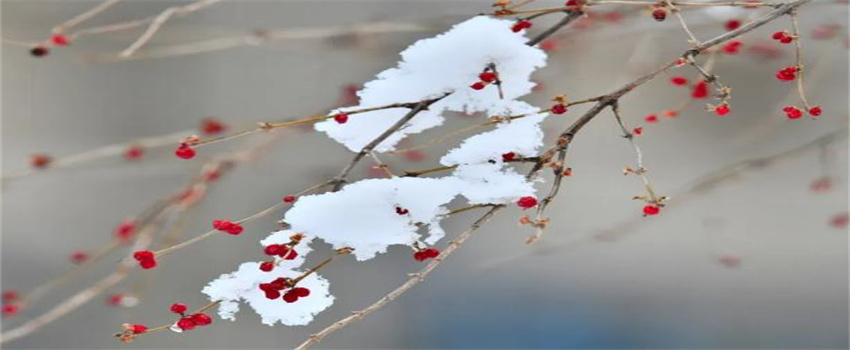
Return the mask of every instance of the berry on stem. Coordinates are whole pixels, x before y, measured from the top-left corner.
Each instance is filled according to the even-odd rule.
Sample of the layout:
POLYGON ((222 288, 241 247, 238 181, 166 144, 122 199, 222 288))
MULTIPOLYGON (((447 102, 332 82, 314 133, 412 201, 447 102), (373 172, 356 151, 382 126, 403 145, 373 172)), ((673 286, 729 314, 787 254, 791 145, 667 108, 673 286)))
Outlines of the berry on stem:
POLYGON ((567 112, 568 109, 566 105, 562 104, 554 104, 550 109, 550 110, 553 114, 557 114, 559 115, 567 112))
POLYGON ((215 118, 211 117, 206 117, 201 120, 199 128, 200 132, 204 135, 212 135, 219 134, 227 130, 228 126, 222 122, 215 118))
POLYGON ((520 198, 519 198, 517 202, 517 205, 523 209, 527 209, 535 207, 538 203, 537 199, 535 197, 531 196, 525 196, 520 198))
POLYGON ((334 115, 333 119, 339 124, 344 124, 348 121, 349 115, 349 114, 342 112, 344 113, 339 113, 335 115, 334 115))
POLYGON ((136 221, 132 220, 125 220, 120 223, 114 230, 115 235, 120 241, 125 242, 129 240, 132 236, 135 230, 136 221))
POLYGON ((822 110, 820 106, 813 106, 808 109, 809 116, 810 115, 813 117, 821 116, 822 110))
POLYGON ((469 86, 474 90, 481 90, 487 85, 484 83, 479 81, 469 86))
POLYGON ((31 167, 38 169, 44 169, 52 162, 52 158, 48 155, 40 153, 30 155, 29 159, 31 167))
POLYGON ((792 81, 796 79, 797 77, 796 72, 797 74, 798 68, 794 66, 790 66, 785 68, 784 68, 777 71, 776 76, 780 81, 792 81))
POLYGON ((194 329, 196 326, 196 324, 191 317, 184 317, 179 320, 178 320, 176 324, 178 328, 185 331, 194 329))
POLYGON ((660 213, 660 207, 656 204, 649 204, 645 206, 644 205, 643 212, 645 216, 651 216, 656 215, 660 213))
POLYGON ((740 20, 736 19, 730 19, 724 23, 724 28, 729 31, 732 31, 737 29, 741 26, 742 22, 740 20))
POLYGON ((181 315, 187 311, 189 307, 185 304, 181 303, 175 303, 170 306, 170 311, 177 314, 181 314, 181 315))
POLYGON ((155 255, 153 252, 146 250, 138 251, 133 253, 133 258, 139 262, 140 266, 144 269, 150 269, 156 267, 157 263, 155 259, 155 255))
POLYGON ((269 272, 273 270, 275 266, 275 265, 273 261, 265 261, 260 264, 259 269, 264 272, 269 272))
POLYGON ((514 152, 508 152, 503 154, 502 153, 502 158, 503 162, 509 162, 515 159, 516 155, 516 153, 514 152))
POLYGON ((189 145, 185 143, 182 143, 175 151, 175 155, 180 158, 183 159, 189 159, 193 158, 196 154, 195 150, 189 145))
POLYGON ((708 97, 709 93, 709 86, 708 82, 704 81, 700 81, 695 84, 691 94, 692 98, 699 99, 700 99, 708 97))
POLYGON ((288 195, 284 196, 283 199, 282 199, 284 203, 292 203, 297 199, 296 196, 292 195, 288 195))
POLYGON ((660 22, 665 20, 667 15, 667 10, 662 8, 658 8, 654 10, 653 9, 652 16, 655 20, 660 22))
POLYGON ((125 159, 129 160, 130 161, 134 161, 138 160, 142 158, 144 154, 144 149, 142 146, 136 145, 132 145, 125 150, 124 155, 125 159))
POLYGON ((803 111, 798 108, 794 106, 786 106, 782 109, 786 114, 787 118, 792 119, 798 119, 802 117, 803 115, 803 111))
POLYGON ((688 79, 684 77, 680 76, 675 76, 670 79, 670 82, 675 85, 679 86, 683 86, 688 84, 688 79))
POLYGON ((714 108, 714 112, 719 116, 723 116, 727 114, 731 111, 730 107, 726 104, 722 104, 714 108))
POLYGON ((49 50, 47 47, 43 46, 36 46, 30 49, 30 54, 35 57, 43 57, 49 54, 49 50))
POLYGON ((532 28, 533 24, 531 21, 523 19, 517 22, 512 25, 511 30, 514 32, 518 32, 524 29, 532 28))
POLYGON ((244 229, 242 225, 238 223, 234 223, 229 220, 223 219, 218 220, 213 220, 213 227, 217 230, 226 232, 232 235, 237 235, 241 233, 244 229))
POLYGON ((203 313, 197 313, 190 316, 189 316, 194 323, 198 326, 205 326, 211 324, 213 321, 211 317, 203 313))
POLYGON ((69 41, 67 37, 62 34, 56 33, 58 34, 53 34, 51 37, 51 41, 54 45, 59 46, 65 46, 69 45, 69 41))
POLYGON ((489 72, 484 72, 479 74, 479 79, 484 82, 489 83, 493 82, 497 79, 497 75, 493 72, 487 71, 489 72))
POLYGON ((651 114, 644 117, 645 122, 650 123, 654 123, 658 122, 659 119, 658 119, 657 115, 653 114, 651 114))

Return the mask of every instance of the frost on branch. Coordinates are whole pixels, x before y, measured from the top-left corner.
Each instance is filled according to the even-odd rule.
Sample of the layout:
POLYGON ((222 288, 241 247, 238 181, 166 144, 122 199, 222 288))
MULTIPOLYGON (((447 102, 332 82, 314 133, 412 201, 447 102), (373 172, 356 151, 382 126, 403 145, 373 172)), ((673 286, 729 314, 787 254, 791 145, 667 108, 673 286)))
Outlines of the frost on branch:
MULTIPOLYGON (((402 59, 398 66, 379 73, 376 79, 365 84, 363 89, 357 93, 360 99, 360 105, 341 109, 337 112, 380 106, 400 102, 413 102, 435 97, 446 92, 455 92, 448 97, 432 105, 429 110, 418 114, 408 125, 388 138, 377 147, 376 151, 383 152, 393 150, 395 145, 405 137, 442 124, 443 120, 442 114, 445 110, 471 113, 488 111, 501 104, 496 86, 491 85, 480 91, 470 89, 469 85, 478 80, 478 76, 488 64, 494 63, 498 69, 505 100, 512 100, 529 93, 534 85, 529 78, 534 70, 545 65, 545 52, 525 44, 528 39, 523 34, 511 32, 512 21, 479 16, 454 26, 451 30, 435 37, 418 41, 401 53, 402 59)), ((374 139, 407 113, 408 109, 400 108, 374 111, 353 116, 346 124, 339 124, 331 120, 316 124, 316 128, 355 152, 374 139)))
MULTIPOLYGON (((248 262, 241 264, 238 270, 221 276, 207 285, 202 291, 211 301, 222 300, 219 306, 218 313, 222 319, 235 320, 235 313, 239 311, 239 302, 244 301, 256 311, 261 317, 263 324, 272 325, 279 322, 285 325, 305 325, 312 321, 313 317, 333 304, 334 298, 329 292, 329 282, 325 279, 314 273, 299 281, 298 286, 308 288, 312 293, 308 296, 300 299, 294 303, 287 303, 277 299, 268 299, 259 287, 259 283, 265 283, 280 277, 294 278, 304 273, 303 269, 296 269, 303 263, 304 257, 311 250, 306 241, 296 246, 300 254, 296 259, 283 261, 270 272, 260 271, 258 262, 248 262)), ((260 243, 264 245, 286 243, 294 232, 287 230, 274 233, 260 243)))

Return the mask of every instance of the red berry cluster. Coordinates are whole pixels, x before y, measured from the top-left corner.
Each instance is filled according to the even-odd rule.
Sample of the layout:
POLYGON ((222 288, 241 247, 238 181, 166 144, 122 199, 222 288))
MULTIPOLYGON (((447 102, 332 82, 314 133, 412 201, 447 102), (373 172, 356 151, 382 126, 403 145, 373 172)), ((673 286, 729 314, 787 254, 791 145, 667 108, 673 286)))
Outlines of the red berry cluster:
POLYGON ((434 248, 428 248, 422 249, 416 251, 413 255, 414 261, 421 262, 431 258, 435 258, 440 255, 440 251, 434 248))
POLYGON ((223 219, 213 220, 213 227, 217 230, 221 231, 226 232, 232 235, 237 235, 241 233, 244 229, 242 225, 238 223, 234 223, 229 220, 223 219))
POLYGON ((133 258, 138 261, 139 265, 144 269, 151 269, 157 266, 156 258, 154 253, 148 250, 140 250, 142 251, 137 251, 133 253, 133 258))
POLYGON ((533 25, 534 24, 530 21, 525 19, 523 19, 516 22, 512 25, 511 30, 514 32, 518 32, 524 29, 528 29, 532 27, 533 25))
POLYGON ((170 310, 175 313, 180 315, 181 317, 175 324, 176 327, 183 331, 191 330, 199 326, 205 326, 211 324, 213 321, 211 317, 203 313, 195 313, 190 315, 186 315, 186 311, 188 310, 188 306, 181 303, 175 303, 171 305, 170 310))
MULTIPOLYGON (((276 256, 285 260, 292 260, 298 257, 298 252, 293 247, 298 241, 294 240, 286 244, 272 244, 264 247, 264 253, 269 256, 276 256)), ((275 260, 267 261, 261 263, 259 267, 260 271, 268 272, 272 271, 276 265, 275 260)))
POLYGON ((780 31, 778 31, 774 33, 773 32, 772 39, 773 39, 783 44, 788 44, 792 43, 795 38, 793 37, 795 36, 790 35, 788 31, 784 30, 780 31))
POLYGON ((20 311, 20 307, 18 303, 19 296, 18 292, 13 290, 9 290, 2 293, 2 316, 7 317, 14 316, 20 311))
POLYGON ((292 279, 281 277, 267 283, 261 283, 258 288, 265 293, 266 298, 273 300, 281 297, 282 294, 282 300, 288 303, 295 303, 300 298, 310 296, 310 290, 307 288, 294 286, 292 279), (287 288, 291 288, 284 293, 280 293, 287 288))
POLYGON ((794 66, 790 66, 784 68, 777 71, 776 75, 777 79, 781 80, 782 81, 792 81, 796 79, 797 77, 798 67, 794 66))
MULTIPOLYGON (((786 106, 781 110, 786 114, 787 118, 792 119, 798 119, 802 117, 804 112, 799 107, 788 105, 790 106, 786 106)), ((821 115, 822 111, 821 107, 817 106, 811 106, 807 111, 810 116, 814 118, 821 115)))
POLYGON ((538 201, 535 197, 531 196, 523 196, 517 200, 517 204, 520 208, 525 209, 529 209, 535 207, 538 203, 538 201))
POLYGON ((481 90, 489 84, 494 83, 498 83, 498 75, 494 72, 490 71, 488 70, 479 74, 479 81, 471 85, 470 87, 475 90, 481 90))
MULTIPOLYGON (((54 33, 50 38, 50 44, 57 46, 66 46, 70 44, 70 40, 64 35, 60 33, 54 33)), ((44 57, 50 53, 50 49, 46 45, 40 44, 35 46, 30 49, 30 54, 35 57, 44 57)))

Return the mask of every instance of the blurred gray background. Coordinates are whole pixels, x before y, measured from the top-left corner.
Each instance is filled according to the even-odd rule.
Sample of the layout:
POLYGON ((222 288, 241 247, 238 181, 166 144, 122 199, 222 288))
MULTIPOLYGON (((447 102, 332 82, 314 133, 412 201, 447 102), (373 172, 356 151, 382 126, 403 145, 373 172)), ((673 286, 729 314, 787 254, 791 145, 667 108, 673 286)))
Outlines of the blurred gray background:
MULTIPOLYGON (((517 225, 519 210, 503 212, 419 286, 384 309, 321 342, 319 348, 846 348, 848 344, 848 231, 828 224, 832 216, 847 212, 847 143, 837 142, 823 152, 811 151, 674 202, 656 218, 639 219, 640 204, 630 198, 643 192, 638 178, 622 176, 621 168, 635 163, 634 153, 610 116, 599 116, 578 136, 569 153, 569 164, 574 170, 549 212, 553 221, 542 241, 532 247, 522 243, 531 232, 517 225), (833 190, 816 194, 809 190, 810 182, 827 174, 835 183, 833 190), (740 258, 740 266, 728 267, 718 261, 726 255, 740 258)), ((87 37, 40 60, 29 56, 26 47, 2 46, 2 172, 26 169, 28 153, 45 152, 60 157, 105 145, 194 128, 202 117, 215 116, 240 129, 258 122, 303 117, 335 106, 345 85, 363 83, 398 60, 398 53, 411 43, 491 8, 486 1, 229 1, 168 22, 145 49, 246 33, 253 29, 323 28, 389 21, 427 26, 426 31, 288 41, 195 55, 99 64, 84 63, 79 55, 120 51, 138 37, 140 30, 87 37)), ((110 307, 100 298, 6 348, 288 348, 334 321, 377 300, 421 266, 401 247, 367 263, 337 263, 323 271, 338 301, 307 327, 264 326, 246 306, 234 322, 217 320, 211 327, 181 334, 165 332, 124 345, 112 338, 124 322, 160 325, 172 319, 167 307, 177 300, 196 307, 206 302, 199 291, 208 281, 246 261, 262 259, 255 241, 274 228, 279 214, 251 223, 240 238, 216 237, 171 256, 145 279, 137 273, 110 292, 139 291, 140 305, 133 308, 110 307)), ((676 118, 646 126, 640 140, 651 177, 659 194, 673 195, 701 176, 739 161, 780 153, 847 126, 847 6, 824 1, 799 11, 805 34, 824 23, 842 25, 835 39, 804 42, 810 99, 826 110, 818 120, 788 121, 780 111, 782 105, 798 103, 791 85, 777 82, 775 70, 793 64, 793 50, 782 46, 779 58, 768 59, 754 50, 718 61, 716 73, 734 89, 731 115, 720 119, 696 104, 676 118)), ((112 159, 6 182, 2 192, 2 289, 26 291, 71 268, 66 256, 73 250, 94 248, 110 239, 113 225, 180 189, 201 163, 177 160, 164 148, 136 164, 112 159)), ((663 63, 686 48, 685 36, 672 20, 658 24, 645 13, 628 12, 621 23, 593 22, 586 28, 567 28, 558 37, 547 67, 534 75, 543 86, 527 100, 543 106, 557 93, 576 99, 601 94, 663 63)), ((339 171, 352 154, 320 133, 289 132, 261 160, 240 166, 221 180, 193 214, 185 237, 205 232, 212 218, 246 216, 339 171)), ((22 40, 43 40, 51 27, 97 4, 89 1, 2 1, 2 36, 22 40)), ((674 107, 688 96, 666 82, 668 75, 623 99, 624 116, 633 124, 642 124, 643 115, 674 107)), ((4 331, 41 312, 111 271, 121 254, 114 254, 96 269, 3 324, 4 331)), ((150 16, 180 1, 126 1, 81 27, 150 16)), ((456 139, 425 151, 426 159, 417 163, 388 155, 386 160, 397 170, 433 167, 446 149, 460 142, 456 139)), ((697 12, 686 12, 700 39, 723 33, 722 21, 697 12)), ((775 47, 768 35, 789 25, 785 19, 742 38, 747 45, 775 47)), ((445 127, 416 137, 410 146, 476 121, 452 115, 445 127)), ((546 122, 550 137, 582 111, 578 108, 546 122)), ((471 214, 446 221, 447 232, 461 232, 475 215, 471 214)), ((241 148, 255 137, 204 149, 204 153, 241 148)), ((535 22, 534 34, 554 19, 535 22)), ((314 260, 330 251, 320 244, 314 260)), ((369 176, 363 165, 358 176, 369 176)))

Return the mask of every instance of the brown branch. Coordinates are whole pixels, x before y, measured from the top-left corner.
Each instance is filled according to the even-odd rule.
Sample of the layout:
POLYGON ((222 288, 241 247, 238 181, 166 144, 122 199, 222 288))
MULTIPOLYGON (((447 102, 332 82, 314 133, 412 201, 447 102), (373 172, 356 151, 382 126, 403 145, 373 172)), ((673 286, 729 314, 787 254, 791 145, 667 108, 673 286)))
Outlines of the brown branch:
POLYGON ((305 341, 294 349, 301 350, 307 349, 319 342, 329 335, 354 323, 385 306, 408 291, 421 282, 448 257, 450 256, 468 240, 476 230, 477 230, 499 210, 505 206, 497 205, 475 221, 470 228, 465 231, 449 244, 443 252, 417 273, 411 275, 407 282, 392 291, 388 294, 364 309, 355 312, 351 315, 336 322, 324 329, 312 335, 305 341))

